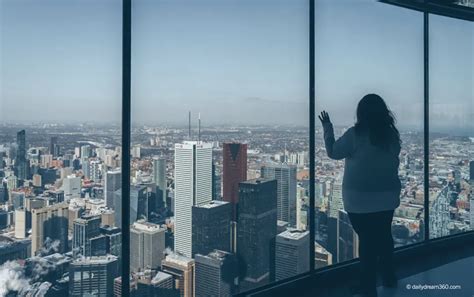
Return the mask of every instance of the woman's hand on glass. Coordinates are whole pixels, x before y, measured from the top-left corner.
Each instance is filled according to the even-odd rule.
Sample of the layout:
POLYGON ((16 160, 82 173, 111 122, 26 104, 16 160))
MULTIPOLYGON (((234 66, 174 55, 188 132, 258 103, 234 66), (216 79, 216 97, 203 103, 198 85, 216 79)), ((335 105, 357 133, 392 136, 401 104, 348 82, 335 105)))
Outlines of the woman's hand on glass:
POLYGON ((326 111, 323 110, 319 116, 318 116, 322 124, 329 123, 331 123, 329 115, 326 111))

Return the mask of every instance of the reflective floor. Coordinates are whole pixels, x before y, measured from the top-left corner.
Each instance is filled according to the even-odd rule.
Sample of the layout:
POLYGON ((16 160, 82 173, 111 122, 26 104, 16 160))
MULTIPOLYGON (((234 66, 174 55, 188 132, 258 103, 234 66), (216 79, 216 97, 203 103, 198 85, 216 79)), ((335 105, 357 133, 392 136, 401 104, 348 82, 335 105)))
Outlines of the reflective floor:
POLYGON ((378 297, 407 296, 405 297, 414 296, 441 297, 449 296, 452 297, 470 297, 474 296, 474 279, 473 275, 474 269, 474 257, 469 257, 422 272, 409 277, 404 278, 399 281, 399 286, 395 289, 387 289, 380 287, 378 289, 378 297))
MULTIPOLYGON (((399 280, 398 287, 393 289, 378 286, 378 297, 405 297, 416 296, 439 297, 474 297, 474 246, 472 241, 468 240, 469 241, 457 243, 452 246, 439 246, 436 248, 431 248, 421 254, 397 259, 398 264, 397 273, 399 280)), ((298 296, 307 297, 311 296, 326 297, 350 297, 350 287, 357 283, 358 274, 356 270, 348 273, 335 276, 336 281, 331 281, 331 284, 313 286, 311 290, 305 292, 304 288, 302 287, 298 296)))

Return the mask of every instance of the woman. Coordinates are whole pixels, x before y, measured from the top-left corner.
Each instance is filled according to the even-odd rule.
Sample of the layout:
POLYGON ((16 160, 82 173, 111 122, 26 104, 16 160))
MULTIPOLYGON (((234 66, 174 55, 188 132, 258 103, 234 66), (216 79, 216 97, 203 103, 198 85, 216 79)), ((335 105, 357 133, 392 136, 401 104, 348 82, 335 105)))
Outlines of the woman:
POLYGON ((377 296, 376 285, 376 274, 377 260, 379 260, 384 286, 394 287, 398 283, 394 273, 393 256, 394 245, 391 231, 391 227, 394 211, 400 204, 400 198, 401 184, 398 176, 399 156, 401 145, 400 135, 395 125, 395 118, 381 97, 375 94, 368 94, 361 99, 357 108, 357 121, 354 126, 348 129, 339 139, 335 140, 333 128, 328 113, 323 111, 319 117, 323 125, 325 145, 327 154, 330 158, 338 160, 345 159, 345 165, 342 191, 344 207, 348 214, 353 227, 359 238, 359 252, 361 272, 360 285, 355 296, 377 296))

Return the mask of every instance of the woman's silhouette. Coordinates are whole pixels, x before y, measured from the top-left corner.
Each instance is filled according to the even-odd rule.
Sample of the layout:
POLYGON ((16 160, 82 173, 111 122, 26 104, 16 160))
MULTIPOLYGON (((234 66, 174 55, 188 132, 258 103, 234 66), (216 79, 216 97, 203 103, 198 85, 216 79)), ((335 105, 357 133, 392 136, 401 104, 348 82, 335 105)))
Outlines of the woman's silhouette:
POLYGON ((333 128, 328 113, 323 111, 319 117, 323 125, 325 145, 328 156, 335 160, 345 159, 345 165, 342 191, 344 207, 348 214, 353 227, 359 238, 359 252, 361 272, 360 285, 356 292, 356 296, 377 296, 376 285, 376 276, 377 260, 379 260, 383 284, 390 287, 396 286, 397 280, 394 272, 393 257, 393 251, 394 245, 391 231, 391 227, 394 211, 400 204, 400 198, 401 184, 398 176, 399 156, 401 145, 400 135, 395 125, 395 118, 381 97, 375 94, 368 94, 361 99, 357 108, 357 120, 354 126, 348 129, 339 139, 335 140, 333 128))

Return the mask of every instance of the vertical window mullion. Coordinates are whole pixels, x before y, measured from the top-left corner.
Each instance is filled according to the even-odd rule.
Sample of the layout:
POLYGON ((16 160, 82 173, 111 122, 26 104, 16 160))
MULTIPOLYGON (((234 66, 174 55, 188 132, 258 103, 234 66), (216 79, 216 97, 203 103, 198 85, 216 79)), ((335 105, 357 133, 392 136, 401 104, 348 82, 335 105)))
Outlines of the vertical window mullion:
POLYGON ((310 167, 310 183, 309 187, 310 191, 309 221, 310 235, 310 242, 309 246, 310 250, 310 271, 313 272, 315 268, 315 214, 315 18, 315 0, 309 0, 309 24, 310 28, 309 33, 309 99, 310 137, 309 135, 310 143, 309 147, 310 167))
POLYGON ((121 226, 122 230, 121 272, 121 288, 122 296, 128 296, 130 291, 130 239, 130 163, 131 107, 131 0, 123 0, 122 39, 122 162, 121 166, 122 170, 122 197, 121 218, 122 222, 121 226))
POLYGON ((423 34, 424 62, 424 240, 427 241, 429 240, 429 173, 429 13, 425 11, 424 14, 423 28, 424 32, 423 34))

